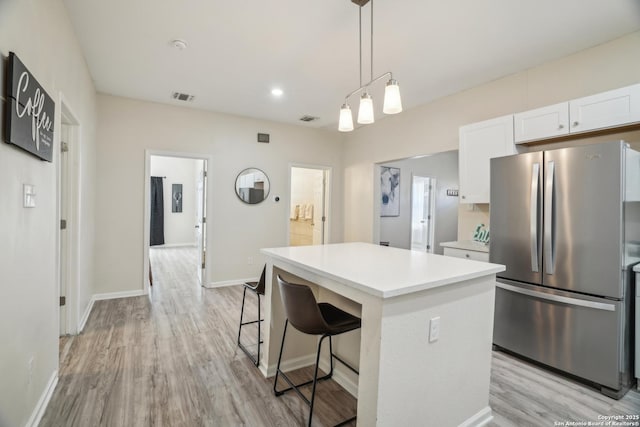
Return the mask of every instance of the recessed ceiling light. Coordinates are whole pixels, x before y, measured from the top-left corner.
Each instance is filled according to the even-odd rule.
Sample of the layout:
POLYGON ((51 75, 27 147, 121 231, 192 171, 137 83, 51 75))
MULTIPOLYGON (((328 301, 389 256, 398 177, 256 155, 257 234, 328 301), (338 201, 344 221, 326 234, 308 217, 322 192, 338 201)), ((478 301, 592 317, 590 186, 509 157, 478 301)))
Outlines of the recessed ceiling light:
POLYGON ((271 90, 271 94, 276 97, 281 97, 283 94, 283 90, 279 88, 275 88, 271 90))
POLYGON ((170 42, 171 46, 179 50, 183 50, 187 48, 187 44, 186 41, 179 39, 175 39, 170 42))

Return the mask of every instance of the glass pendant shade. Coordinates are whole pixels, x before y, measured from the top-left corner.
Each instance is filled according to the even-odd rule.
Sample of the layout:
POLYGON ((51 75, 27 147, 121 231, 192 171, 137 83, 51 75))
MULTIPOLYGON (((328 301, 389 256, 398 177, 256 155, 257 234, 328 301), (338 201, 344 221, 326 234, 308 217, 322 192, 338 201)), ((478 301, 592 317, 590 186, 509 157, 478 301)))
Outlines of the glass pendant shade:
POLYGON ((343 104, 340 110, 339 121, 339 131, 344 132, 348 132, 354 130, 352 113, 350 108, 348 104, 343 104))
POLYGON ((360 124, 370 124, 375 122, 372 98, 369 94, 365 92, 362 96, 360 102, 357 122, 360 124))
POLYGON ((396 114, 402 112, 402 105, 398 82, 394 79, 390 79, 387 83, 385 88, 385 92, 383 108, 383 112, 386 114, 396 114))

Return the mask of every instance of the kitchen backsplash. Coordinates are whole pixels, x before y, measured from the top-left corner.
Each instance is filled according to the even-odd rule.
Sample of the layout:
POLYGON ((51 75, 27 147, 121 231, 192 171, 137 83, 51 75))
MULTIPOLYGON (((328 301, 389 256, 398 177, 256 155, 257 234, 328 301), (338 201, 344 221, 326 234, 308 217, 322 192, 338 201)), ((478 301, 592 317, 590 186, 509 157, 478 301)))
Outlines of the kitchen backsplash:
POLYGON ((486 224, 488 229, 489 221, 489 204, 477 204, 473 205, 465 204, 460 204, 458 208, 458 240, 472 240, 476 228, 478 224, 486 224))

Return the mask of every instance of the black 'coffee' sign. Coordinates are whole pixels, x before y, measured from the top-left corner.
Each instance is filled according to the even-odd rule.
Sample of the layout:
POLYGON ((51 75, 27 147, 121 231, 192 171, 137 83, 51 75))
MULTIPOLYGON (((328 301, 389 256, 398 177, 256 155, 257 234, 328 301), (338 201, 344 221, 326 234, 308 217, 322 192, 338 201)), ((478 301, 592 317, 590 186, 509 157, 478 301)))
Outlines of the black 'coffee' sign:
POLYGON ((7 141, 31 153, 44 160, 51 162, 53 151, 53 127, 55 104, 51 98, 15 54, 10 52, 7 76, 7 87, 9 91, 6 112, 6 129, 7 141))

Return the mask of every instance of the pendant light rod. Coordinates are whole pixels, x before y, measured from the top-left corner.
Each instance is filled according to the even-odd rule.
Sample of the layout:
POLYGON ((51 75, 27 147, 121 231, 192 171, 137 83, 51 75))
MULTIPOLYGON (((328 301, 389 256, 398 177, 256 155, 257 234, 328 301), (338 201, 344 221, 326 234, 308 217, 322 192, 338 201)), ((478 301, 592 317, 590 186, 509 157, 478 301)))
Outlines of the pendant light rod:
POLYGON ((361 88, 362 86, 362 6, 360 6, 359 9, 359 82, 361 88))
POLYGON ((345 97, 345 103, 346 103, 348 99, 357 93, 363 90, 364 90, 374 83, 382 79, 388 75, 390 79, 394 79, 393 78, 392 72, 386 72, 381 75, 375 78, 363 85, 353 91, 347 95, 345 97))
POLYGON ((370 78, 373 82, 373 28, 373 4, 374 4, 373 0, 371 0, 371 4, 370 9, 371 13, 370 24, 370 78))

